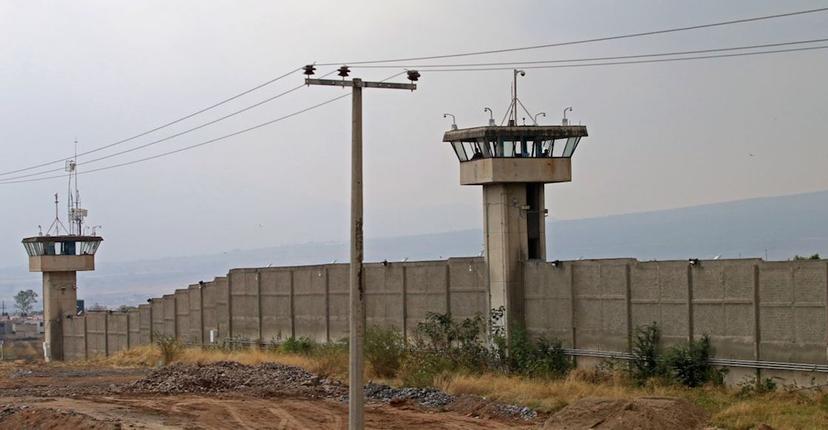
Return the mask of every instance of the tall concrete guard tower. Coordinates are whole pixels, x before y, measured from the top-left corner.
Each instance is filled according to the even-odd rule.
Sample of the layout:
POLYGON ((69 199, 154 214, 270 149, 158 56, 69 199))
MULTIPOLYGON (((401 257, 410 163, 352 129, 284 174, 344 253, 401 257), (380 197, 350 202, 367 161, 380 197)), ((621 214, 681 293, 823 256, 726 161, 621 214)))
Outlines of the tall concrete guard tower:
POLYGON ((544 183, 570 182, 572 177, 571 159, 581 139, 587 136, 587 127, 569 125, 565 117, 566 109, 561 125, 538 125, 535 121, 536 115, 528 114, 532 125, 518 125, 518 108, 524 107, 516 95, 517 77, 522 71, 514 70, 515 83, 511 106, 504 119, 504 125, 495 125, 494 119, 490 119, 488 126, 458 129, 455 123, 444 135, 443 141, 451 144, 460 163, 460 185, 481 185, 483 189, 485 256, 488 268, 490 309, 504 308, 504 322, 508 334, 516 324, 523 325, 524 293, 523 263, 528 260, 546 260, 544 183))
POLYGON ((95 254, 103 238, 95 234, 94 227, 90 235, 85 235, 83 223, 88 211, 80 207, 80 197, 76 186, 76 171, 74 161, 70 161, 67 165, 67 170, 70 174, 69 202, 68 206, 69 224, 68 230, 61 222, 58 215, 58 197, 55 193, 55 220, 44 235, 41 231, 37 236, 24 238, 22 242, 28 255, 30 272, 43 272, 42 279, 43 290, 42 294, 45 341, 44 350, 46 360, 63 360, 63 338, 62 323, 64 319, 77 313, 77 271, 91 271, 95 269, 95 254), (72 178, 75 182, 74 194, 72 188, 72 178))

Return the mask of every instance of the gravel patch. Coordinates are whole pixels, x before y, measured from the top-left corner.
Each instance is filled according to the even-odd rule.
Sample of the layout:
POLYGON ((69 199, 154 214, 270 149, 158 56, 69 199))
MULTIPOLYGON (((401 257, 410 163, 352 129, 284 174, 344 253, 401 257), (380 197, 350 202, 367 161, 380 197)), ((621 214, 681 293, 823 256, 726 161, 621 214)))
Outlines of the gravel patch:
MULTIPOLYGON (((256 365, 245 365, 235 362, 223 361, 209 364, 189 364, 177 363, 151 371, 147 376, 133 383, 114 390, 120 392, 171 394, 187 393, 204 394, 231 393, 235 392, 264 397, 289 394, 311 398, 321 398, 344 402, 348 400, 348 385, 333 379, 322 378, 301 368, 274 363, 264 363, 256 365)), ((382 384, 368 383, 365 387, 367 401, 394 405, 408 403, 429 409, 450 410, 482 416, 492 416, 530 421, 537 417, 537 413, 529 408, 493 402, 478 396, 462 396, 462 402, 458 402, 458 397, 433 388, 397 388, 382 384)))

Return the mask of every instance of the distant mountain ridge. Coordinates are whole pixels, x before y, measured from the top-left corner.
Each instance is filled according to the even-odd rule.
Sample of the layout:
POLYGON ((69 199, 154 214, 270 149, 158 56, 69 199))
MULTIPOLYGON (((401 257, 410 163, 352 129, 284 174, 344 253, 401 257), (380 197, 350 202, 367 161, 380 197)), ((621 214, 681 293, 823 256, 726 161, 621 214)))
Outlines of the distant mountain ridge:
MULTIPOLYGON (((828 191, 814 193, 753 199, 658 211, 573 220, 548 220, 547 225, 548 259, 631 257, 643 260, 662 259, 765 257, 774 260, 790 259, 795 255, 828 254, 828 191)), ((79 273, 80 296, 89 302, 112 306, 141 303, 152 295, 168 293, 174 289, 225 274, 233 267, 256 267, 344 262, 348 261, 348 244, 340 242, 289 245, 248 250, 233 250, 221 254, 168 258, 153 260, 102 263, 94 273, 79 273)), ((366 261, 390 261, 436 259, 458 256, 480 255, 483 245, 483 235, 480 229, 374 239, 366 240, 366 261)), ((27 272, 21 261, 21 266, 0 269, 0 295, 11 309, 11 298, 17 290, 30 288, 40 291, 40 275, 27 272)))

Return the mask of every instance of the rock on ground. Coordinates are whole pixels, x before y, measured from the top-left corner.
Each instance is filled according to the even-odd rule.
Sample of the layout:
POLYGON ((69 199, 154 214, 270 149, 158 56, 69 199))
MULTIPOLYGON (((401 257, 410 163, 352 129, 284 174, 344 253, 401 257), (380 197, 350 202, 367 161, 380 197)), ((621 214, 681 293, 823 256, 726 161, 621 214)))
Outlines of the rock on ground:
MULTIPOLYGON (((288 394, 311 398, 323 398, 343 402, 348 400, 348 386, 334 379, 324 379, 301 368, 274 363, 265 363, 254 365, 244 365, 236 362, 224 361, 207 364, 191 364, 177 363, 153 370, 145 377, 125 387, 112 391, 121 392, 169 394, 178 393, 190 393, 201 394, 239 392, 260 397, 288 394)), ((381 384, 368 383, 365 387, 367 401, 396 405, 410 403, 429 409, 454 410, 468 415, 494 417, 530 421, 537 418, 537 413, 529 408, 497 403, 475 396, 463 396, 459 398, 433 388, 397 388, 381 384)))

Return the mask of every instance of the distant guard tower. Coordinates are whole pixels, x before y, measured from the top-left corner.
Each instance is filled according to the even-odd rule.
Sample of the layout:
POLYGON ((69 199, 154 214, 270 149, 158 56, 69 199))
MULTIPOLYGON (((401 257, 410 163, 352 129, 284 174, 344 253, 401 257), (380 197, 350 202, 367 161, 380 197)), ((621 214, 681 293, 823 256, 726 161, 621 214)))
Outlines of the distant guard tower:
POLYGON ((55 193, 55 219, 45 234, 41 231, 37 236, 24 238, 22 242, 29 257, 29 272, 43 272, 43 312, 45 339, 44 352, 46 360, 64 360, 62 323, 64 319, 77 314, 77 271, 91 271, 95 269, 94 256, 103 239, 95 234, 94 228, 90 235, 85 234, 83 222, 88 210, 80 208, 80 197, 77 187, 77 174, 75 160, 69 160, 65 169, 70 173, 68 208, 69 224, 68 230, 61 222, 58 215, 58 195, 55 193))
POLYGON ((518 108, 526 109, 517 97, 517 76, 526 74, 515 69, 512 102, 502 125, 498 126, 491 117, 488 126, 459 129, 453 123, 450 131, 445 132, 443 141, 451 144, 460 162, 460 185, 483 185, 485 256, 488 268, 490 309, 504 308, 504 323, 508 334, 515 325, 524 325, 524 292, 523 263, 528 260, 546 260, 544 183, 571 182, 571 159, 581 138, 588 136, 586 126, 569 126, 565 111, 561 125, 538 126, 535 118, 543 112, 533 116, 527 110, 532 125, 525 125, 525 116, 522 125, 518 125, 518 108))

